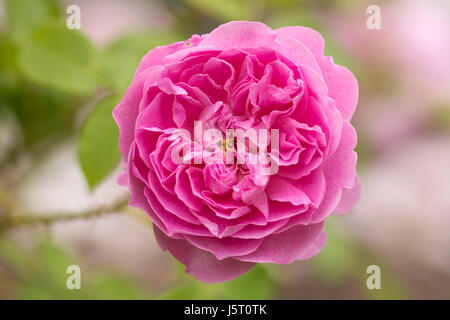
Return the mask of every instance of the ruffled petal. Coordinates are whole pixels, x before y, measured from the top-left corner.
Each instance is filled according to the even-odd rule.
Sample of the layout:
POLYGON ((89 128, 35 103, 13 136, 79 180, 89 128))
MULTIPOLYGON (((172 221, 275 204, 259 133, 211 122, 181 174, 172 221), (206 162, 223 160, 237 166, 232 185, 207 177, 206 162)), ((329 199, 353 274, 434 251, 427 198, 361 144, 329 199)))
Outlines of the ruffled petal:
POLYGON ((338 205, 335 209, 333 213, 333 214, 338 215, 343 215, 351 212, 352 211, 354 206, 359 199, 361 195, 361 189, 362 189, 360 181, 358 177, 359 176, 355 176, 355 182, 353 187, 349 189, 344 189, 342 192, 339 204, 338 205))
POLYGON ((350 121, 355 110, 358 101, 359 91, 357 80, 351 71, 342 66, 334 64, 330 59, 321 64, 324 78, 328 88, 328 95, 336 101, 336 106, 341 113, 344 119, 350 121))
POLYGON ((200 249, 190 244, 185 239, 174 239, 168 237, 156 227, 154 227, 154 231, 157 242, 163 250, 168 250, 176 259, 185 264, 187 273, 191 274, 196 278, 201 281, 209 283, 215 283, 229 281, 249 271, 254 265, 254 263, 243 262, 230 258, 219 260, 212 254, 206 251, 200 249))
POLYGON ((324 167, 324 171, 327 185, 323 201, 320 206, 314 214, 312 221, 316 222, 324 220, 337 206, 341 197, 342 189, 348 189, 352 188, 355 182, 357 154, 352 150, 355 148, 357 139, 355 130, 349 122, 345 121, 343 127, 341 140, 337 150, 327 161, 324 167))
POLYGON ((235 258, 241 261, 263 263, 267 263, 288 264, 296 260, 302 259, 304 256, 308 256, 308 252, 321 234, 323 227, 323 222, 318 222, 320 223, 305 225, 298 225, 291 228, 282 233, 270 235, 264 239, 264 241, 257 250, 250 254, 235 258))
POLYGON ((328 95, 335 100, 336 106, 346 120, 350 120, 355 110, 357 104, 359 91, 357 81, 353 74, 347 68, 333 63, 332 59, 324 57, 324 48, 325 44, 322 36, 317 32, 309 28, 297 26, 295 27, 285 27, 276 30, 279 38, 295 39, 308 47, 315 57, 319 65, 328 88, 328 95))
POLYGON ((186 235, 185 238, 188 242, 197 247, 201 249, 205 250, 214 254, 217 259, 222 260, 226 258, 245 255, 255 251, 260 245, 263 241, 263 239, 248 239, 244 240, 231 237, 222 238, 204 237, 186 235))
POLYGON ((277 36, 275 31, 262 23, 257 22, 239 21, 234 21, 221 25, 210 33, 204 36, 203 40, 200 43, 201 46, 214 46, 220 48, 252 48, 260 46, 270 46, 277 36))

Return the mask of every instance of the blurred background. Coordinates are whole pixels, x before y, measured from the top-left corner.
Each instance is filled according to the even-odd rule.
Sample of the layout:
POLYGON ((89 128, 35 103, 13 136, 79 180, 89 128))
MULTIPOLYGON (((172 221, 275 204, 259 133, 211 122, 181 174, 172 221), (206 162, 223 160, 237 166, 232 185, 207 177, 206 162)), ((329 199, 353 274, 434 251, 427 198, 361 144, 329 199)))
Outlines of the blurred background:
POLYGON ((99 0, 0 0, 0 299, 381 299, 450 299, 450 2, 421 0, 375 1, 325 0, 153 0, 149 1, 99 0), (115 185, 119 168, 118 133, 111 116, 112 109, 123 94, 142 56, 151 48, 211 31, 220 24, 233 20, 257 20, 275 28, 290 25, 309 26, 321 32, 326 42, 326 55, 353 71, 359 81, 360 99, 353 121, 358 133, 358 170, 363 186, 362 198, 353 212, 344 217, 331 217, 327 222, 328 244, 322 252, 308 261, 299 261, 287 266, 260 265, 243 277, 224 284, 210 285, 201 283, 183 272, 184 267, 157 246, 149 220, 143 212, 126 207, 127 190, 115 185), (74 264, 81 267, 81 290, 66 289, 67 267, 74 264), (66 26, 69 5, 77 5, 81 10, 81 30, 69 30, 66 26), (381 268, 381 290, 369 290, 366 284, 370 264, 381 268), (381 9, 381 30, 369 30, 367 7, 374 4, 381 9))

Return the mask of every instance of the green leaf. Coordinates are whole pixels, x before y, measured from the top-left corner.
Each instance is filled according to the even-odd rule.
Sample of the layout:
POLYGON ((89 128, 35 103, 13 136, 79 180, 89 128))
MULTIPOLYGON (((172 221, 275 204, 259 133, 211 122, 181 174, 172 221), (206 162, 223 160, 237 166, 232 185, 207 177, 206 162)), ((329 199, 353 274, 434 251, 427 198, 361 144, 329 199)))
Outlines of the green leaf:
POLYGON ((146 53, 157 46, 169 44, 178 40, 174 35, 163 33, 158 34, 136 34, 126 36, 114 42, 106 49, 101 58, 100 76, 105 84, 121 93, 128 87, 141 60, 146 53))
POLYGON ((194 8, 221 20, 246 20, 252 18, 252 14, 256 8, 249 6, 252 4, 247 2, 238 0, 217 1, 205 0, 183 0, 188 4, 194 8))
POLYGON ((13 279, 12 283, 1 283, 13 288, 12 292, 8 292, 7 298, 18 299, 91 299, 144 299, 149 297, 146 291, 134 279, 127 276, 110 272, 92 275, 92 269, 83 267, 82 263, 50 239, 46 238, 39 240, 34 238, 33 242, 38 244, 29 250, 25 250, 16 244, 0 239, 0 261, 8 267, 0 270, 0 277, 5 276, 13 279), (81 269, 81 290, 69 290, 66 286, 66 282, 69 275, 66 268, 71 265, 79 265, 81 269), (1 275, 3 270, 6 270, 7 274, 1 275))
MULTIPOLYGON (((29 148, 38 144, 51 139, 58 139, 73 133, 73 122, 76 111, 80 103, 80 99, 57 91, 44 88, 38 88, 20 82, 16 92, 16 99, 10 103, 11 109, 14 113, 21 127, 25 145, 31 152, 35 149, 29 148)), ((38 148, 41 152, 43 150, 38 148)))
POLYGON ((16 60, 17 56, 17 49, 14 45, 10 40, 6 38, 0 37, 0 104, 5 101, 9 99, 13 94, 14 90, 16 89, 17 83, 16 60))
POLYGON ((6 0, 6 5, 8 25, 9 33, 12 38, 17 40, 21 40, 33 29, 57 17, 58 13, 58 8, 54 0, 36 0, 32 1, 28 0, 6 0))
POLYGON ((33 258, 35 266, 41 265, 43 267, 41 271, 52 275, 51 278, 55 283, 55 285, 59 285, 60 283, 65 284, 66 279, 67 277, 66 270, 68 266, 73 264, 75 262, 62 247, 53 242, 49 239, 45 239, 39 243, 38 249, 34 254, 33 258))
POLYGON ((119 132, 112 116, 112 111, 118 101, 117 96, 110 96, 101 101, 90 115, 81 130, 78 147, 78 154, 82 169, 91 188, 93 187, 109 174, 116 166, 120 157, 120 153, 118 145, 119 132))
POLYGON ((450 104, 448 103, 442 102, 431 108, 430 115, 431 121, 435 128, 441 130, 445 131, 445 130, 449 131, 450 129, 450 104))
POLYGON ((91 95, 94 91, 96 87, 96 81, 93 68, 94 55, 95 51, 91 44, 82 34, 77 31, 68 29, 61 24, 50 24, 37 29, 21 44, 18 60, 18 66, 24 77, 30 81, 40 85, 60 90, 64 92, 79 95, 91 95))
POLYGON ((156 299, 163 300, 197 300, 212 299, 215 297, 213 292, 203 290, 199 285, 192 284, 194 285, 185 285, 171 289, 159 295, 156 299))
POLYGON ((73 290, 75 291, 67 290, 66 285, 66 280, 67 276, 66 271, 68 266, 74 264, 74 260, 63 250, 49 239, 35 240, 38 244, 30 250, 25 250, 15 244, 4 241, 0 241, 0 260, 7 263, 14 271, 16 292, 17 296, 10 298, 29 299, 63 299, 80 298, 81 291, 73 290))
POLYGON ((400 280, 400 278, 390 271, 389 267, 381 266, 381 289, 374 289, 370 290, 366 287, 366 283, 367 279, 370 275, 366 273, 362 273, 360 283, 363 284, 361 289, 364 294, 370 299, 391 300, 399 300, 412 299, 411 295, 404 286, 400 280))
POLYGON ((269 276, 268 272, 261 265, 257 265, 252 270, 240 277, 225 283, 219 285, 224 296, 229 299, 243 300, 256 299, 254 300, 270 299, 273 287, 273 283, 269 276))
POLYGON ((323 250, 311 260, 315 267, 314 269, 320 277, 321 280, 328 284, 335 284, 341 282, 355 272, 360 268, 361 256, 360 258, 353 243, 343 235, 343 233, 338 224, 332 222, 335 221, 328 219, 326 225, 326 230, 328 239, 327 244, 323 250))
POLYGON ((16 247, 14 244, 2 237, 0 240, 0 257, 2 261, 12 264, 17 272, 22 273, 29 261, 27 256, 25 252, 20 248, 16 247))
POLYGON ((314 12, 310 11, 301 10, 301 8, 293 7, 289 7, 282 10, 274 10, 271 15, 267 19, 267 25, 274 29, 277 29, 282 27, 299 25, 312 28, 317 31, 322 32, 322 30, 319 17, 314 12))
POLYGON ((260 299, 270 299, 272 295, 274 284, 267 271, 262 265, 257 265, 247 273, 233 280, 224 283, 214 284, 209 284, 201 282, 186 274, 184 265, 174 259, 174 268, 179 282, 187 282, 187 284, 172 289, 165 292, 157 298, 162 299, 224 299, 222 298, 239 300, 260 299))
POLYGON ((89 293, 94 299, 115 300, 131 300, 144 299, 148 298, 146 293, 144 289, 137 285, 133 280, 128 278, 128 277, 116 274, 104 274, 96 277, 89 285, 87 289, 89 293))

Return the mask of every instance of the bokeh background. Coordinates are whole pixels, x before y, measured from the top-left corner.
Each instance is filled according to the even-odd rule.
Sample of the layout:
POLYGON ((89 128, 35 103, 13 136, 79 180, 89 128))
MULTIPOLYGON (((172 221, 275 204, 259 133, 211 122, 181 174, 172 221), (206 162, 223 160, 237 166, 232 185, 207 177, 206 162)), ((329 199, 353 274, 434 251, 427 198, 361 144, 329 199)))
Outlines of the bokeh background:
POLYGON ((100 0, 0 0, 0 299, 349 299, 450 299, 450 2, 423 0, 372 1, 325 0, 154 0, 150 1, 100 0), (309 261, 299 261, 287 266, 260 265, 243 277, 224 284, 210 285, 201 283, 183 272, 183 266, 157 247, 149 220, 144 213, 122 205, 128 193, 115 182, 120 166, 117 145, 117 130, 111 117, 111 110, 128 85, 140 59, 149 49, 210 31, 220 24, 231 20, 258 20, 274 28, 290 25, 309 26, 321 32, 326 42, 326 54, 353 71, 359 81, 360 99, 353 122, 358 132, 358 170, 363 186, 362 198, 352 213, 344 217, 331 217, 325 226, 330 239, 325 249, 309 261), (79 264, 82 274, 82 290, 66 289, 66 267, 79 264), (66 29, 67 6, 77 4, 81 10, 81 31, 66 29), (381 30, 368 30, 366 8, 373 3, 381 8, 381 30), (366 285, 368 265, 378 265, 381 270, 381 290, 369 290, 366 285))

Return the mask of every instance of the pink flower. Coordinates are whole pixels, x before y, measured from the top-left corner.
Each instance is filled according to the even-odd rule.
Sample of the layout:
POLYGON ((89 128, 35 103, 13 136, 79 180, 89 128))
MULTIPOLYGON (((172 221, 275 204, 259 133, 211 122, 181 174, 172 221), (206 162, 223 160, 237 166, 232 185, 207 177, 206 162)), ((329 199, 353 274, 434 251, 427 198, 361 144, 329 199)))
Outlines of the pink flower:
POLYGON ((211 282, 228 281, 250 270, 255 263, 269 263, 286 264, 296 260, 307 259, 319 252, 325 245, 324 221, 330 213, 348 213, 359 197, 360 187, 356 174, 356 132, 349 122, 357 104, 358 92, 357 82, 352 73, 345 68, 334 64, 332 59, 324 57, 324 42, 320 34, 306 27, 290 27, 273 30, 261 23, 251 22, 232 22, 220 26, 211 33, 150 51, 143 59, 127 92, 113 113, 120 129, 120 147, 124 160, 125 173, 120 179, 131 191, 131 205, 140 207, 151 217, 158 244, 186 266, 186 271, 202 281, 211 282), (248 136, 226 136, 229 129, 271 133, 269 138, 257 141, 248 136), (262 149, 266 155, 271 167, 258 156, 262 149), (219 137, 203 134, 209 129, 215 129, 219 137), (247 149, 236 148, 243 140, 247 149), (181 161, 175 161, 174 155, 180 155, 181 161), (232 162, 223 161, 229 154, 232 162), (199 122, 203 131, 197 132, 199 122))

